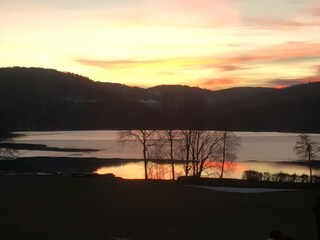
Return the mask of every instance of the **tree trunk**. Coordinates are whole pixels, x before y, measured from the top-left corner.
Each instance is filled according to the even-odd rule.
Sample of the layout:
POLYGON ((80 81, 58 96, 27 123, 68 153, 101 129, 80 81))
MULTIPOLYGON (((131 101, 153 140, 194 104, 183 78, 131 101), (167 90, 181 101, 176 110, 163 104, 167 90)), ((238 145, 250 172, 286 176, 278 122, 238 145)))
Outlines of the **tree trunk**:
POLYGON ((175 172, 174 163, 173 148, 173 144, 172 133, 170 130, 169 134, 170 140, 170 154, 172 169, 172 180, 175 180, 175 172))
POLYGON ((189 173, 190 168, 189 170, 189 160, 190 154, 189 156, 190 152, 189 153, 190 149, 188 145, 186 148, 186 164, 185 173, 187 177, 189 173))
POLYGON ((147 167, 148 163, 147 158, 147 149, 145 145, 143 148, 144 165, 145 174, 145 178, 147 181, 148 177, 148 171, 147 167))
POLYGON ((313 181, 312 170, 312 162, 310 150, 309 150, 308 154, 309 164, 310 179, 310 183, 314 182, 313 181))
POLYGON ((226 134, 224 134, 223 143, 223 150, 222 155, 223 153, 222 158, 221 174, 219 178, 221 178, 219 179, 223 178, 224 170, 225 161, 226 151, 226 134))

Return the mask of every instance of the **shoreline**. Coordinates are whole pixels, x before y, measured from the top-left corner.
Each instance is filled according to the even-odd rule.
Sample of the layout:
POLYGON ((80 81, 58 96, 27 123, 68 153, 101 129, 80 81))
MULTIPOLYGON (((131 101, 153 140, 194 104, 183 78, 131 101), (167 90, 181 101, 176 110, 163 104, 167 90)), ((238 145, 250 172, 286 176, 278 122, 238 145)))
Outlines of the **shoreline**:
MULTIPOLYGON (((13 172, 18 173, 55 173, 59 172, 67 174, 95 173, 98 169, 106 167, 117 167, 124 166, 131 163, 143 163, 143 159, 106 158, 86 157, 18 157, 20 158, 5 160, 0 160, 0 172, 5 173, 13 172)), ((234 164, 244 164, 248 163, 261 164, 282 165, 308 167, 309 163, 304 161, 284 162, 286 161, 279 162, 255 161, 249 160, 251 161, 238 161, 234 164)), ((171 160, 147 160, 151 163, 162 164, 171 164, 171 160)), ((313 169, 319 172, 320 168, 320 161, 313 161, 313 169)), ((184 161, 176 160, 174 165, 182 165, 184 161)), ((254 170, 260 171, 259 169, 249 169, 254 170)))

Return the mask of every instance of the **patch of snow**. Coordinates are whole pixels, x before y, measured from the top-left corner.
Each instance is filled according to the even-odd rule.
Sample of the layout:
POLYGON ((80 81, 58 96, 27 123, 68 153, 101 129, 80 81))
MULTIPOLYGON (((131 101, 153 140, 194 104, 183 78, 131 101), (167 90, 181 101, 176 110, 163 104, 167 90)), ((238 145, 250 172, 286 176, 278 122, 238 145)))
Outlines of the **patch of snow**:
POLYGON ((280 189, 262 188, 246 188, 228 187, 219 187, 203 186, 193 185, 189 185, 190 187, 194 187, 206 189, 215 191, 224 192, 243 193, 264 193, 273 192, 292 191, 297 191, 294 189, 280 189))
POLYGON ((145 104, 149 106, 159 105, 160 103, 161 102, 151 99, 143 99, 138 101, 138 102, 145 104))

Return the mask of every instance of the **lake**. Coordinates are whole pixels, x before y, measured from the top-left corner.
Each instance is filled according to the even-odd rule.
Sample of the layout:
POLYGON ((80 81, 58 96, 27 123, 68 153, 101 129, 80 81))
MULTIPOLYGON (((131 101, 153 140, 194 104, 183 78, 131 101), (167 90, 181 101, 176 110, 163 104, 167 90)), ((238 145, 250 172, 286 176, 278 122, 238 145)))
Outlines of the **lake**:
MULTIPOLYGON (((119 142, 119 131, 47 131, 45 132, 19 132, 20 135, 14 139, 16 143, 39 144, 44 144, 50 147, 69 148, 84 148, 97 149, 97 151, 91 152, 65 152, 49 151, 27 150, 20 150, 16 153, 18 157, 31 157, 40 156, 63 157, 86 157, 109 158, 142 159, 142 154, 141 147, 136 141, 129 141, 124 145, 119 142)), ((275 173, 280 171, 299 174, 305 173, 308 174, 308 168, 306 167, 293 164, 290 162, 299 160, 293 151, 293 148, 299 134, 293 133, 261 132, 235 132, 235 134, 241 138, 241 148, 238 154, 238 159, 233 171, 229 172, 225 177, 236 178, 241 178, 243 171, 250 169, 275 173)), ((108 173, 113 173, 117 176, 125 178, 144 178, 143 163, 128 163, 120 166, 97 169, 96 172, 101 174, 108 173)), ((155 177, 170 178, 170 172, 169 165, 163 164, 153 164, 156 166, 152 166, 155 177)), ((183 171, 181 165, 177 165, 176 168, 177 175, 183 175, 183 171)), ((310 134, 313 140, 320 142, 320 134, 310 134)), ((320 174, 319 170, 313 172, 318 175, 320 174)))

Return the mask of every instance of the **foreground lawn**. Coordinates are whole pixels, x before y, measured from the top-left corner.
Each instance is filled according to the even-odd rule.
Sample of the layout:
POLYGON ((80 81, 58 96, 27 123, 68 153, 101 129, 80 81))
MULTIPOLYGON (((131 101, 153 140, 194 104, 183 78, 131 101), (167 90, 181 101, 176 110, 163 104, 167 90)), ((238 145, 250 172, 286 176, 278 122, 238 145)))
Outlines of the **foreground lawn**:
POLYGON ((312 209, 315 204, 316 191, 298 191, 252 194, 217 192, 205 189, 195 188, 173 182, 159 181, 126 180, 109 179, 104 177, 62 177, 28 176, 0 176, 0 239, 52 240, 117 239, 194 239, 199 240, 204 239, 227 240, 243 239, 248 240, 267 239, 269 234, 273 230, 281 231, 285 235, 301 240, 311 240, 316 239, 316 224, 312 209))

